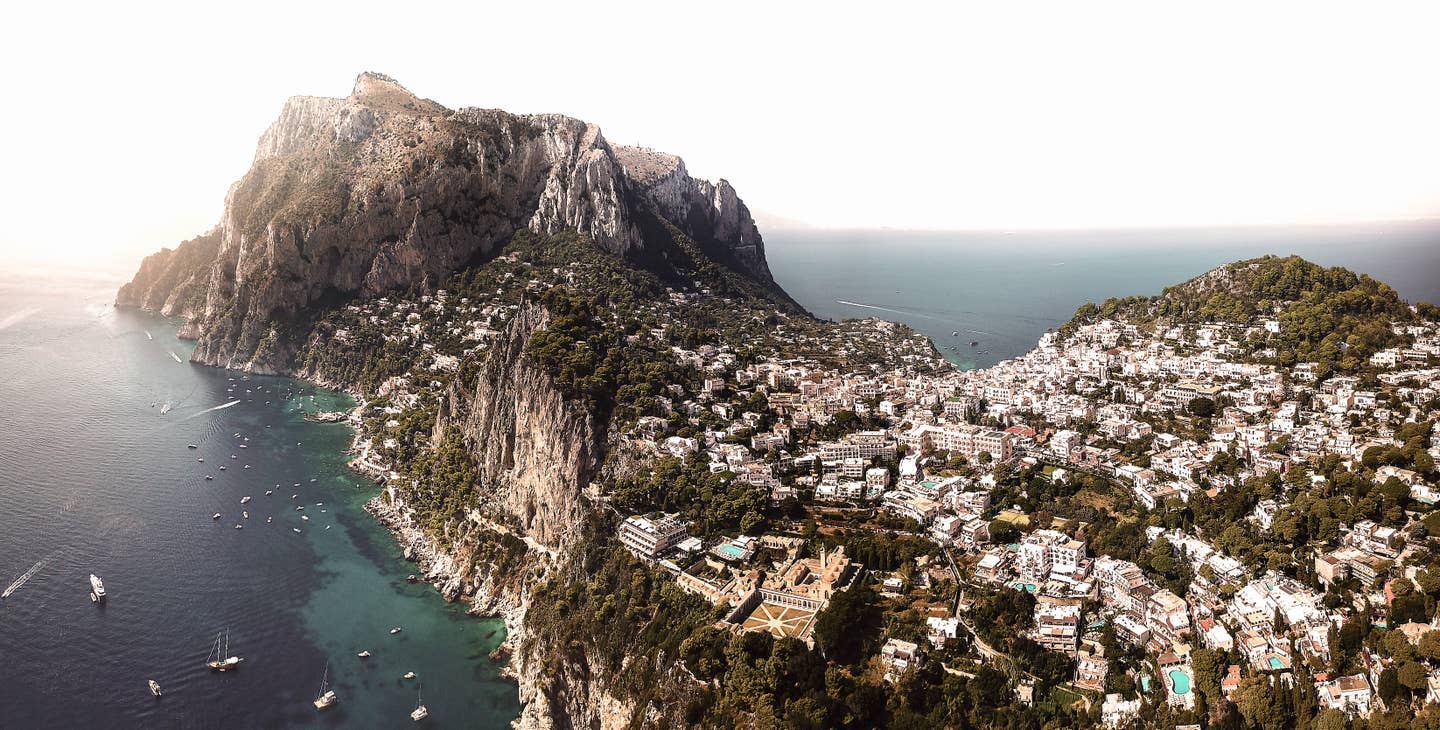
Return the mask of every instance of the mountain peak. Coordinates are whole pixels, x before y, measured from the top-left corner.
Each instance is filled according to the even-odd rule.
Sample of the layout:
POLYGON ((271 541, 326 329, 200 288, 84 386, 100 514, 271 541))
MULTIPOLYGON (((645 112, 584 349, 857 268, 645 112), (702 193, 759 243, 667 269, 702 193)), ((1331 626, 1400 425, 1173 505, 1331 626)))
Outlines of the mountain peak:
POLYGON ((379 110, 392 111, 407 111, 427 113, 443 113, 449 110, 436 102, 420 98, 393 78, 382 73, 366 71, 357 76, 349 101, 379 110))

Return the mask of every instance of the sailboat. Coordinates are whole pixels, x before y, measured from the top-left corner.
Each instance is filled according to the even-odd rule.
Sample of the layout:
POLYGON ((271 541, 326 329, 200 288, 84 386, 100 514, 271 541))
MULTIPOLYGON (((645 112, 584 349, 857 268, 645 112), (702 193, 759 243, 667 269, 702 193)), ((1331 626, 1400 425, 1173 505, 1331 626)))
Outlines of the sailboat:
POLYGON ((211 671, 222 672, 237 668, 244 658, 229 655, 228 646, 228 628, 224 633, 224 642, 222 650, 221 637, 218 631, 216 641, 207 659, 206 664, 211 671))
POLYGON ((317 710, 323 710, 332 706, 338 701, 338 697, 334 691, 329 688, 328 681, 328 662, 327 662, 323 676, 319 694, 313 703, 317 710))
POLYGON ((421 688, 417 686, 417 705, 410 715, 412 720, 418 722, 424 719, 428 716, 428 710, 421 702, 421 688))

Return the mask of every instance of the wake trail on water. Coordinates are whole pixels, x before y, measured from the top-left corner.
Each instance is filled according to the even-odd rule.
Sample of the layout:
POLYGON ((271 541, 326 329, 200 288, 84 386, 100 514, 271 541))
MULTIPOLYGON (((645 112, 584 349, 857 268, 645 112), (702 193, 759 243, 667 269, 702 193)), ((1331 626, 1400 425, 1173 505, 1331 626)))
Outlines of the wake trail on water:
MULTIPOLYGON (((929 315, 918 311, 892 308, 869 304, 855 302, 846 300, 836 299, 836 303, 844 305, 875 310, 928 319, 953 325, 961 325, 957 320, 929 315)), ((990 336, 1000 336, 996 333, 970 328, 961 328, 967 332, 990 336)))
POLYGON ((177 363, 183 364, 184 362, 177 354, 172 351, 166 351, 177 363))
POLYGON ((0 592, 0 598, 7 598, 22 587, 36 574, 40 571, 49 560, 47 556, 38 561, 14 581, 2 592, 0 592))
POLYGON ((243 402, 240 400, 233 400, 226 403, 203 410, 189 416, 183 420, 187 420, 212 412, 228 408, 243 402))
POLYGON ((0 330, 6 329, 42 311, 40 307, 28 307, 0 317, 0 330))

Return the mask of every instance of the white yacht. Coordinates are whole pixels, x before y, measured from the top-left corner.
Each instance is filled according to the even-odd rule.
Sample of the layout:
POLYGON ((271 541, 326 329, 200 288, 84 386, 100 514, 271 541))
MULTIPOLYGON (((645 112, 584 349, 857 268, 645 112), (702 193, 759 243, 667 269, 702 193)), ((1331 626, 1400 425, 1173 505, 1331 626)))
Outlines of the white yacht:
POLYGON ((105 600, 106 596, 106 591, 103 583, 99 577, 94 574, 90 574, 89 578, 92 589, 92 599, 96 602, 101 602, 105 600))
POLYGON ((151 679, 147 681, 151 694, 157 698, 162 696, 162 691, 160 685, 155 680, 151 679))
POLYGON ((411 719, 416 722, 418 722, 424 719, 428 716, 428 710, 421 701, 421 688, 417 687, 417 705, 410 715, 411 719))
POLYGON ((328 662, 327 662, 320 687, 320 691, 313 703, 317 710, 323 710, 332 706, 338 702, 338 697, 332 688, 330 689, 328 683, 328 662))
POLYGON ((216 641, 208 655, 206 665, 212 671, 223 672, 235 669, 243 662, 243 658, 229 654, 228 647, 228 628, 224 633, 224 640, 222 649, 221 635, 217 633, 216 641))

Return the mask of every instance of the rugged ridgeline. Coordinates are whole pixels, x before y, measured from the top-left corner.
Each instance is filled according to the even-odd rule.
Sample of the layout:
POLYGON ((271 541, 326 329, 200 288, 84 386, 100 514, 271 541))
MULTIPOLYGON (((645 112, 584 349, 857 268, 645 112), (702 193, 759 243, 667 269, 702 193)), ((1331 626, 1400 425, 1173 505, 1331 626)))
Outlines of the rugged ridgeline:
POLYGON ((315 310, 355 297, 369 297, 428 282, 493 255, 519 230, 547 233, 578 231, 600 248, 650 266, 665 266, 678 235, 694 243, 711 259, 747 276, 784 305, 794 307, 770 276, 761 239, 748 210, 727 182, 712 183, 690 177, 679 157, 608 144, 597 125, 558 115, 517 115, 495 110, 469 108, 453 111, 415 96, 388 76, 362 73, 348 99, 293 97, 260 140, 252 168, 229 192, 217 230, 151 256, 117 298, 116 304, 189 317, 186 333, 199 339, 192 359, 202 363, 265 372, 289 372, 315 310))
MULTIPOLYGON (((293 374, 357 392, 369 399, 392 397, 402 375, 420 371, 418 425, 375 469, 388 488, 370 506, 447 598, 468 600, 476 612, 504 615, 527 727, 615 727, 635 722, 634 693, 615 692, 613 675, 653 661, 612 647, 608 660, 560 639, 565 611, 556 589, 582 580, 584 555, 613 530, 608 513, 590 498, 598 475, 623 473, 631 462, 611 428, 621 412, 629 420, 674 381, 668 344, 633 345, 640 319, 681 300, 755 306, 758 316, 736 318, 764 329, 766 311, 813 323, 772 280, 756 225, 730 185, 691 179, 679 157, 609 145, 595 125, 556 115, 523 116, 482 109, 450 110, 415 96, 387 77, 363 73, 348 99, 293 97, 258 145, 253 167, 227 194, 224 216, 214 231, 148 257, 115 303, 188 319, 181 332, 198 340, 194 361, 256 372, 293 374), (376 334, 373 320, 348 314, 388 295, 402 299, 444 287, 494 301, 501 330, 481 346, 459 350, 459 367, 429 371, 429 346, 376 334), (535 297, 536 280, 562 270, 574 297, 535 297), (529 619, 538 584, 542 615, 561 618, 538 632, 529 619), (621 310, 634 319, 623 333, 617 325, 621 310)), ((673 725, 681 705, 656 702, 639 716, 642 725, 673 725)), ((382 416, 366 416, 367 441, 390 441, 367 430, 390 428, 382 416)), ((676 682, 669 664, 645 682, 659 688, 676 682)))

